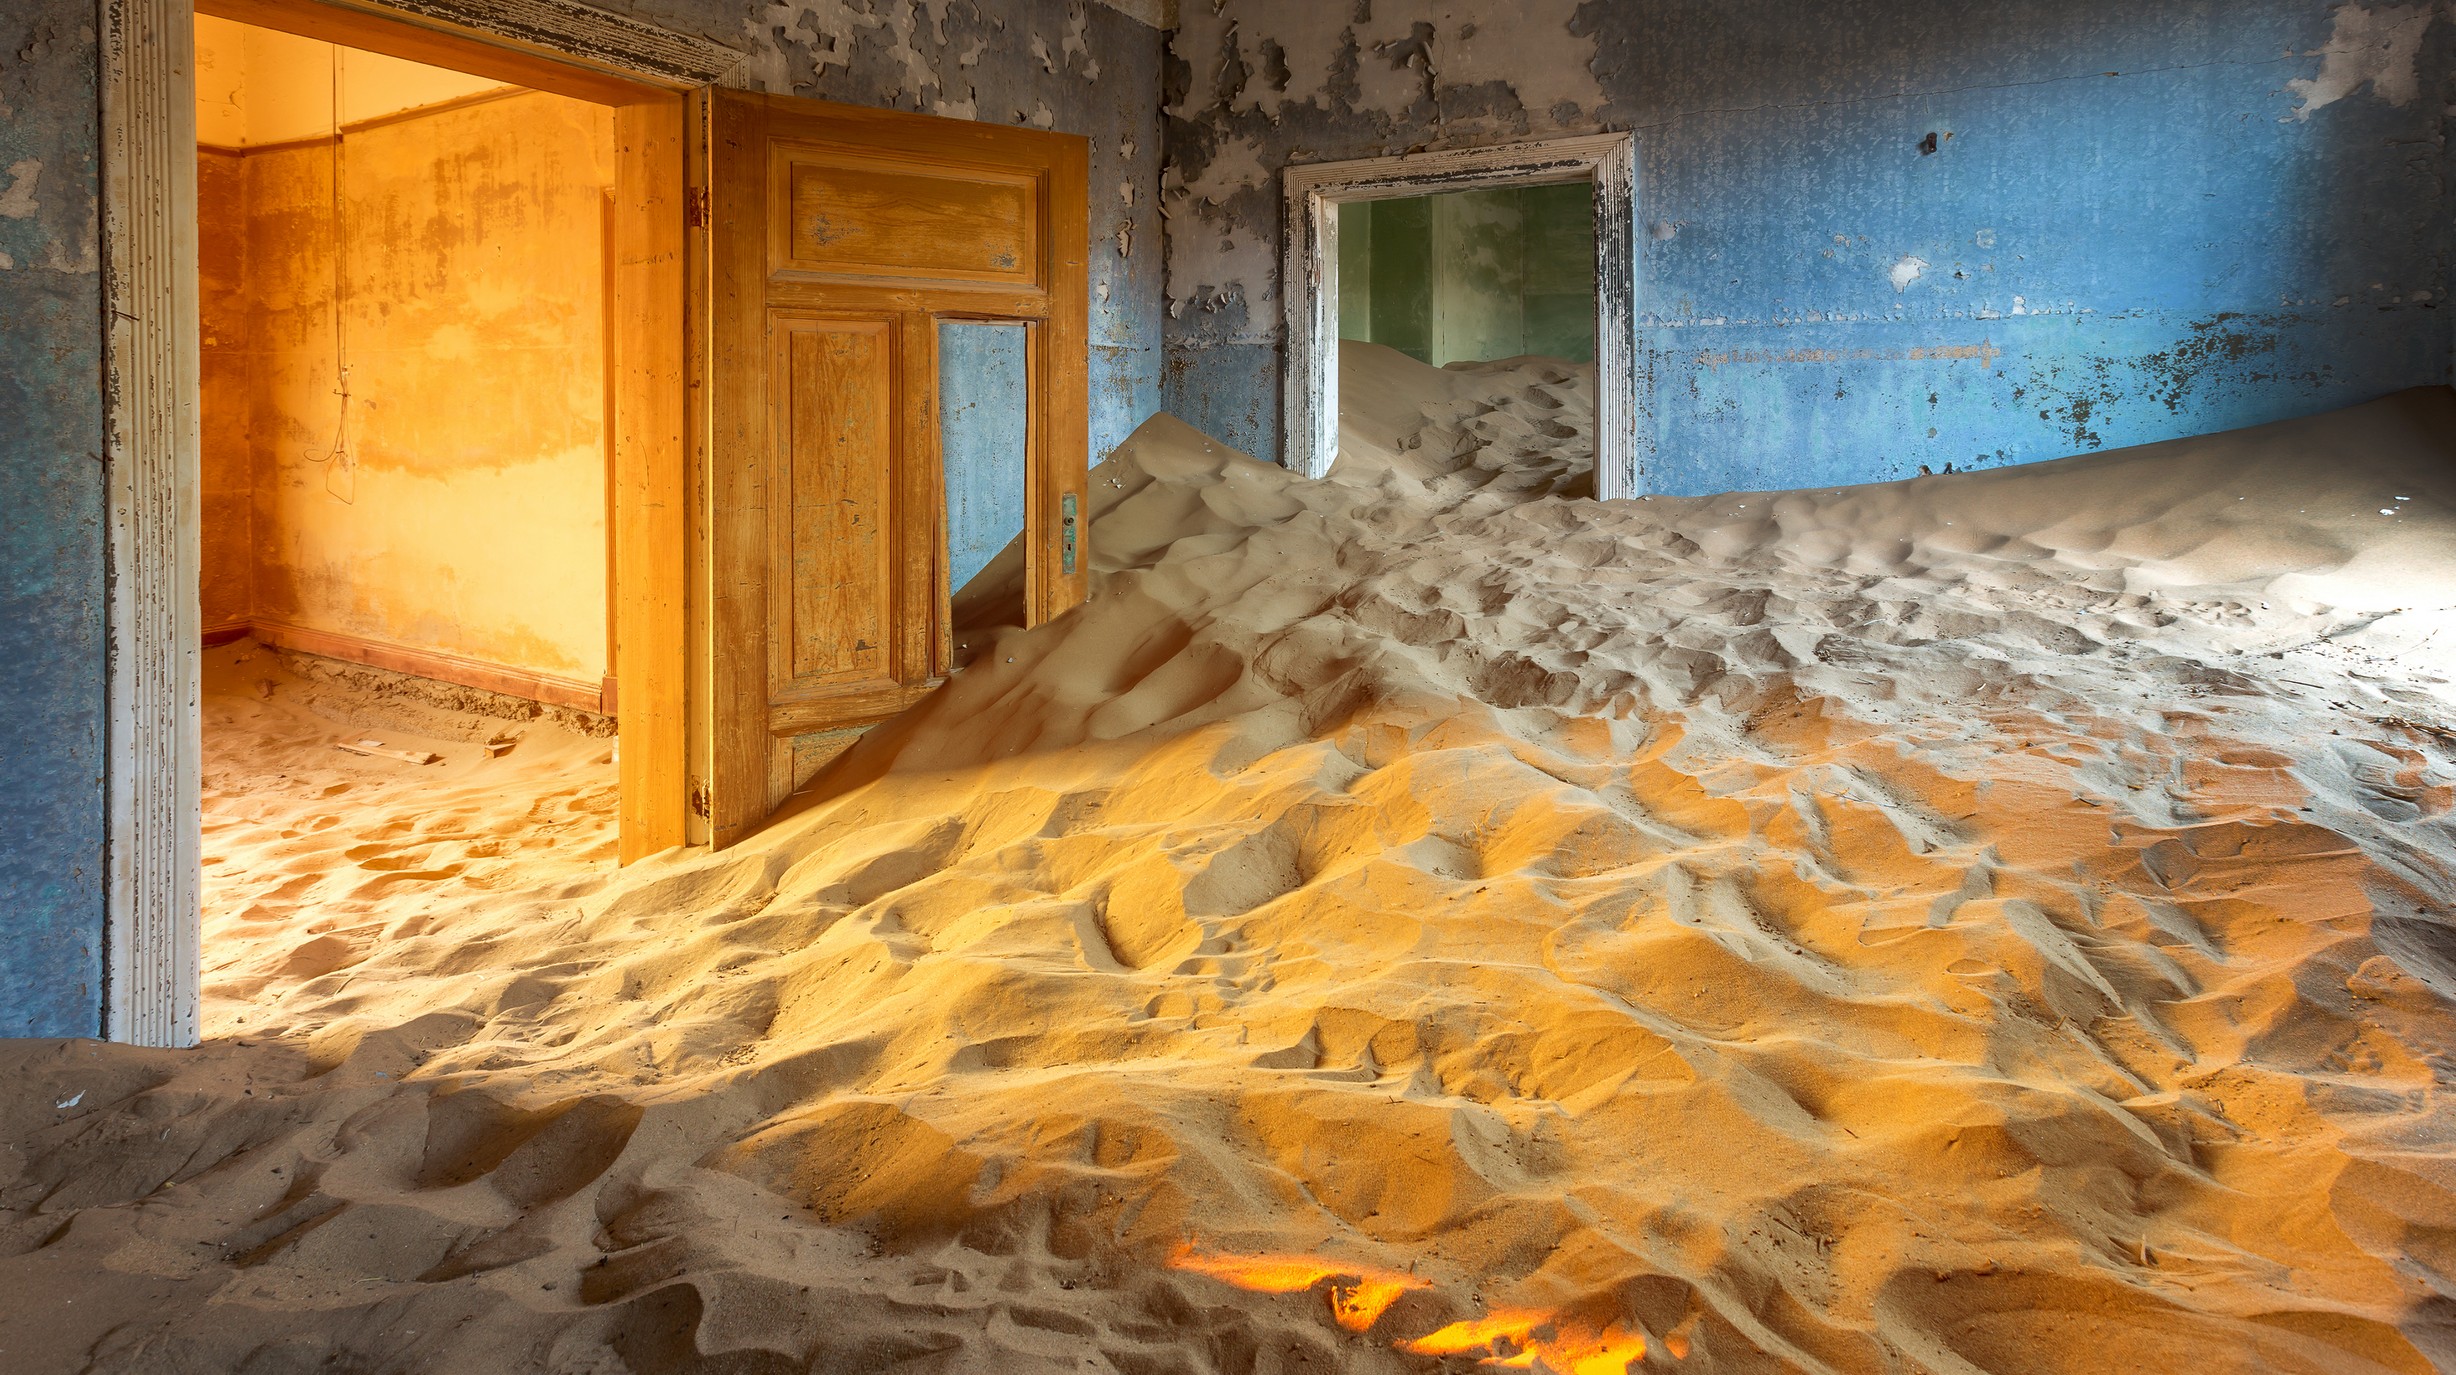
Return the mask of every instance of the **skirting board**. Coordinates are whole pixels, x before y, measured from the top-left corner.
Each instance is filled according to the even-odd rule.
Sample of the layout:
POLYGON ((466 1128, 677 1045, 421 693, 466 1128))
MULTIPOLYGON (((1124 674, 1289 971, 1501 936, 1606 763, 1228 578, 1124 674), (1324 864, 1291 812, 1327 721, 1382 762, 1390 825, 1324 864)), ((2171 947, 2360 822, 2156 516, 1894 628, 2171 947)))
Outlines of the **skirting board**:
POLYGON ((610 715, 614 707, 614 680, 589 681, 493 664, 442 651, 406 647, 346 634, 254 619, 238 629, 273 647, 354 663, 557 706, 610 715))

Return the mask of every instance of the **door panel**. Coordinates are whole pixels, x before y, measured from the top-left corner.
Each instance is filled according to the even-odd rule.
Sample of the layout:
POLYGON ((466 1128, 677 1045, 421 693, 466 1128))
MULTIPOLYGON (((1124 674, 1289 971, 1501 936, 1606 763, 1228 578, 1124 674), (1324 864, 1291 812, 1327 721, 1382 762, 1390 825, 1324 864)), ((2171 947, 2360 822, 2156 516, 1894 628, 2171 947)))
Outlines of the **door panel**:
POLYGON ((891 321, 810 320, 779 316, 773 331, 779 347, 771 435, 779 442, 776 469, 786 488, 778 505, 771 567, 791 568, 789 584, 770 593, 782 617, 774 635, 771 697, 822 685, 886 686, 898 680, 894 641, 895 426, 891 321))
POLYGON ((816 753, 811 736, 841 740, 932 692, 953 662, 952 575, 1009 556, 1014 605, 1033 624, 1064 612, 1083 595, 1071 515, 1080 509, 1087 466, 1087 145, 1075 136, 716 90, 703 96, 695 248, 705 304, 696 314, 695 565, 704 581, 694 622, 693 838, 725 846, 756 829, 787 796, 816 753), (942 405, 942 380, 964 392, 952 411, 942 405), (942 372, 942 340, 958 352, 955 372, 942 372))
POLYGON ((1031 175, 951 166, 922 171, 906 163, 785 146, 775 151, 783 187, 779 268, 858 279, 886 277, 1038 286, 1039 179, 1031 175))

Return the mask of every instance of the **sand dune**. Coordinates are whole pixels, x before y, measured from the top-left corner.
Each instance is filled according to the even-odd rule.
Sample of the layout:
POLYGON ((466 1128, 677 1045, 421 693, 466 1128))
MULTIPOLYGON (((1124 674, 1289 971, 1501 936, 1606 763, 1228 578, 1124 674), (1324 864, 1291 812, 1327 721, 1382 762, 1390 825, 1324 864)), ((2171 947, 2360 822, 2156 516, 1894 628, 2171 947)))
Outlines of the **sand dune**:
POLYGON ((1538 360, 1442 372, 1351 345, 1341 464, 1305 482, 1158 418, 1095 473, 1094 600, 1050 627, 1003 633, 972 670, 838 759, 777 826, 737 849, 606 868, 604 744, 540 727, 499 761, 448 746, 498 726, 436 714, 431 777, 323 757, 338 683, 221 703, 209 1046, 184 1054, 7 1042, 0 1273, 29 1296, 0 1319, 0 1364, 23 1369, 588 1371, 2059 1370, 2427 1371, 2456 1363, 2456 1118, 2438 1091, 2455 1044, 2456 780, 2456 398, 2420 392, 2310 421, 2046 465, 1851 489, 1598 504, 1583 500, 1591 383, 1538 360))

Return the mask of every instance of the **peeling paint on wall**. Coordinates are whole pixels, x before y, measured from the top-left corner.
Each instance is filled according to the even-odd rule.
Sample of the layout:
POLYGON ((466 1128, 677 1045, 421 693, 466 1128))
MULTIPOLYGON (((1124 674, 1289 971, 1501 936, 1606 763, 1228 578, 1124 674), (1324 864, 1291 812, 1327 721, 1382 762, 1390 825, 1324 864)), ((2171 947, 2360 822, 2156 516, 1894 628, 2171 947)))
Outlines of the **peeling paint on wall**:
POLYGON ((38 210, 35 196, 42 170, 41 160, 33 158, 21 158, 5 169, 11 181, 5 190, 0 190, 0 217, 15 219, 30 219, 38 210))
POLYGON ((1166 222, 1169 408, 1263 458, 1278 455, 1280 174, 1287 165, 1613 129, 1632 130, 1639 150, 1638 339, 1656 492, 1813 485, 2039 459, 2306 414, 2451 376, 2449 110, 2456 110, 2456 25, 2435 20, 2443 4, 2339 5, 2323 0, 2005 0, 1980 23, 1950 0, 1802 7, 1773 0, 1591 0, 1571 7, 1456 0, 1408 9, 1296 0, 1223 0, 1189 8, 1171 46, 1166 222), (2214 330, 2242 346, 2204 347, 2214 330))
POLYGON ((2370 8, 2349 4, 2337 9, 2319 73, 2314 78, 2289 81, 2288 85, 2302 100, 2290 117, 2298 122, 2368 86, 2377 97, 2398 108, 2411 104, 2418 92, 2421 46, 2435 16, 2431 4, 2370 8))
POLYGON ((1398 153, 1439 143, 1512 141, 1589 127, 1586 115, 1605 101, 1591 67, 1596 51, 1591 31, 1581 32, 1577 0, 1543 0, 1507 5, 1451 2, 1426 6, 1310 3, 1189 7, 1171 44, 1187 80, 1170 101, 1170 179, 1166 184, 1169 314, 1214 317, 1210 341, 1251 344, 1276 341, 1280 307, 1275 274, 1280 250, 1276 176, 1291 154, 1304 161, 1398 153))

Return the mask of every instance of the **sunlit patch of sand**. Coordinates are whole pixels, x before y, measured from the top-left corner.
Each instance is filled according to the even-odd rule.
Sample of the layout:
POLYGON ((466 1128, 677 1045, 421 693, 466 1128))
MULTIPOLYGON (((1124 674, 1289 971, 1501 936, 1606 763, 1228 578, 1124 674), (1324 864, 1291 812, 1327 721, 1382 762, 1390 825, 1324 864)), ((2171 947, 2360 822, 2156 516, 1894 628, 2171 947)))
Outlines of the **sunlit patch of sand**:
POLYGON ((1158 419, 1095 475, 1092 602, 999 650, 832 764, 777 825, 742 847, 604 870, 603 834, 495 857, 439 845, 396 871, 349 870, 348 844, 297 867, 319 902, 254 927, 223 917, 215 1025, 250 1029, 189 1056, 51 1043, 9 1046, 0 1264, 24 1292, 78 1298, 0 1327, 0 1349, 98 1369, 359 1363, 418 1369, 1192 1371, 1536 1369, 2419 1372, 2456 1363, 2456 1121, 2440 1091, 2456 1049, 2456 790, 2454 401, 2427 393, 2258 431, 2049 465, 1862 488, 1596 505, 1579 499, 1586 379, 1542 361, 1437 373, 1365 347, 1345 359, 1346 455, 1329 481, 1299 481, 1158 419), (377 872, 440 873, 404 919, 377 872), (346 966, 301 949, 328 934, 349 941, 346 966))
POLYGON ((1429 1282, 1411 1274, 1305 1256, 1212 1254, 1188 1244, 1180 1246, 1167 1262, 1172 1269, 1209 1276, 1253 1292, 1272 1294, 1302 1293, 1322 1289, 1332 1318, 1342 1328, 1358 1333, 1369 1332, 1398 1300, 1410 1292, 1430 1288, 1429 1282))

